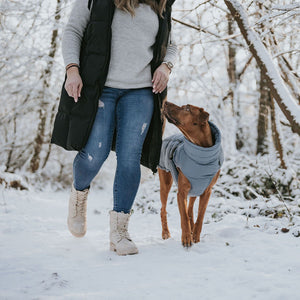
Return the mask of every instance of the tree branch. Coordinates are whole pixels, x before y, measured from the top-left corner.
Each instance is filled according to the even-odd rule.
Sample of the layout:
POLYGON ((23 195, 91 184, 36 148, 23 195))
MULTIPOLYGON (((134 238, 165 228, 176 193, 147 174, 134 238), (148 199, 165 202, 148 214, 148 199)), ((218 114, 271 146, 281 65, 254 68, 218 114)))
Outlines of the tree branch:
POLYGON ((235 0, 224 0, 224 1, 231 13, 235 19, 246 42, 251 52, 255 58, 259 67, 266 76, 268 85, 274 98, 287 119, 290 122, 293 132, 300 134, 300 111, 299 107, 296 102, 292 97, 285 85, 274 65, 272 61, 268 52, 262 42, 254 31, 249 27, 247 17, 242 6, 235 0))

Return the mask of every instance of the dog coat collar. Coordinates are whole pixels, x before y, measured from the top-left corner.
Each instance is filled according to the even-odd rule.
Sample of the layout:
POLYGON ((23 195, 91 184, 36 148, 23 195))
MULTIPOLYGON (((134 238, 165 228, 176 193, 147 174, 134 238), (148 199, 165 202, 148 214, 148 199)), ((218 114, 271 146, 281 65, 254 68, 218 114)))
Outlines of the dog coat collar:
POLYGON ((179 134, 171 136, 165 139, 162 144, 161 154, 159 168, 171 172, 174 180, 178 185, 178 172, 177 168, 179 168, 187 178, 191 184, 191 188, 189 192, 189 196, 198 196, 202 194, 208 186, 215 175, 221 167, 224 161, 224 157, 221 142, 221 134, 216 125, 209 121, 214 143, 213 147, 202 147, 194 144, 185 138, 183 134, 179 134))
POLYGON ((214 142, 214 145, 211 147, 202 147, 195 144, 191 142, 184 136, 183 143, 183 150, 185 153, 189 158, 198 162, 206 163, 215 160, 219 157, 219 154, 221 146, 221 134, 219 130, 216 125, 209 121, 209 123, 211 130, 214 142))

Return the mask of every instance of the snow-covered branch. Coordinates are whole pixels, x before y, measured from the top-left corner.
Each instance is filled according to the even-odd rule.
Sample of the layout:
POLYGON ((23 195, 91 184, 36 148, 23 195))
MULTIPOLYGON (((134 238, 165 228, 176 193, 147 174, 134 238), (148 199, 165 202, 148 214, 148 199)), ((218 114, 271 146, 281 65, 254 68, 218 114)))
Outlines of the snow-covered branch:
POLYGON ((245 40, 251 52, 255 58, 259 67, 265 73, 269 87, 271 92, 285 116, 291 124, 292 130, 300 135, 300 109, 285 85, 278 71, 273 62, 270 54, 265 47, 256 32, 251 29, 249 25, 247 16, 241 4, 235 0, 224 0, 228 8, 235 19, 245 40))

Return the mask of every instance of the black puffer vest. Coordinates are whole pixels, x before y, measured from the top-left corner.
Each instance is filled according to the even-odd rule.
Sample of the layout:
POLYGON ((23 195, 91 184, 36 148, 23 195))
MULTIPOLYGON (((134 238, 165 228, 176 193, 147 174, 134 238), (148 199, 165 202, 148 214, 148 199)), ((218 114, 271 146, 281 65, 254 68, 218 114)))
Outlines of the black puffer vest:
MULTIPOLYGON (((98 108, 98 101, 101 95, 106 79, 110 60, 111 40, 111 26, 115 8, 113 0, 93 0, 90 20, 85 30, 82 41, 80 56, 80 73, 83 83, 83 88, 79 100, 76 104, 71 96, 69 97, 64 87, 65 83, 63 83, 58 111, 55 119, 51 142, 60 146, 67 150, 75 150, 79 151, 84 147, 88 140, 98 108)), ((167 88, 160 94, 153 94, 154 100, 154 110, 150 126, 144 143, 141 160, 141 164, 156 172, 159 161, 162 138, 162 133, 163 119, 161 115, 161 111, 162 105, 167 95, 167 88)), ((165 10, 163 14, 163 18, 159 17, 159 28, 153 50, 153 58, 151 62, 151 68, 152 76, 156 69, 163 61, 166 51, 171 25, 171 7, 175 0, 168 0, 165 10)))

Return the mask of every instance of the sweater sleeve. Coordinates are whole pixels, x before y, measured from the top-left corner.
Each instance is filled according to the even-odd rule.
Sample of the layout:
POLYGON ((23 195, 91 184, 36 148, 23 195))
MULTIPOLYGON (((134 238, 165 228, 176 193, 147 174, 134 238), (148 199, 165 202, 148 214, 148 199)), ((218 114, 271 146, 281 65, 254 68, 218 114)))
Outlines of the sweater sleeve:
POLYGON ((177 58, 177 46, 174 41, 172 35, 172 31, 171 31, 169 36, 169 40, 164 61, 170 62, 174 65, 175 65, 177 58))
POLYGON ((90 15, 90 11, 88 8, 88 0, 76 0, 73 7, 67 24, 64 30, 62 40, 62 53, 64 61, 65 66, 71 63, 75 63, 79 65, 79 61, 81 44, 82 38, 86 27, 89 21, 90 15))

